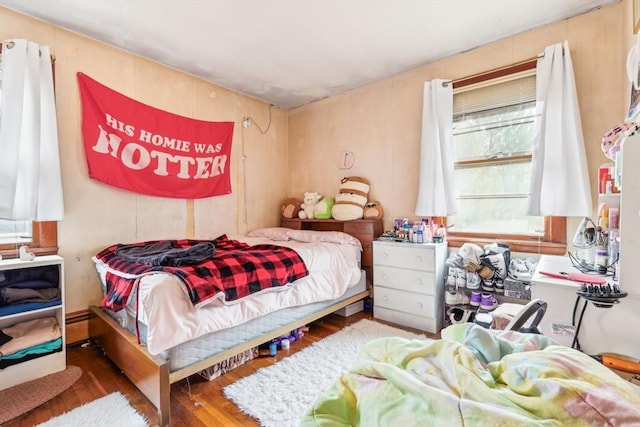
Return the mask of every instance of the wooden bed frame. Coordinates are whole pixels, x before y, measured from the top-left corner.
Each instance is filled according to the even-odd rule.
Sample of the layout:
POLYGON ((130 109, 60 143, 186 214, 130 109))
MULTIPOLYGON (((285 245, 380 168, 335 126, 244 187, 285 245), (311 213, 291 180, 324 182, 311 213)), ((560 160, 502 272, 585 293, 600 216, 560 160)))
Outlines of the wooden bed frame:
POLYGON ((170 389, 172 384, 233 356, 283 335, 369 296, 371 291, 366 290, 293 322, 245 343, 213 355, 206 359, 172 372, 169 368, 169 361, 159 356, 154 356, 148 353, 145 346, 138 344, 136 338, 122 327, 99 307, 94 306, 90 308, 89 331, 90 337, 123 372, 134 384, 158 409, 158 422, 160 426, 168 426, 170 422, 170 389))

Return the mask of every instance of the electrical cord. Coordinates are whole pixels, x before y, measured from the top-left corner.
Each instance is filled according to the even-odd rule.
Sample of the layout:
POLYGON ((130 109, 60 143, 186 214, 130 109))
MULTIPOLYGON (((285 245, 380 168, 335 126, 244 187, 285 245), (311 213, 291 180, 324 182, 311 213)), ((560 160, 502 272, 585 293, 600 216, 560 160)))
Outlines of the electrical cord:
POLYGON ((270 104, 269 109, 269 120, 266 129, 264 130, 257 124, 253 118, 249 116, 244 118, 243 119, 243 127, 247 127, 249 126, 244 126, 245 121, 250 122, 251 122, 258 128, 259 132, 263 135, 269 131, 272 121, 272 110, 273 106, 274 105, 270 104))
POLYGON ((269 131, 272 121, 272 111, 273 103, 269 107, 269 119, 267 127, 264 131, 261 128, 252 117, 244 117, 242 122, 241 145, 241 150, 243 190, 243 217, 242 219, 246 233, 248 224, 247 199, 247 191, 246 168, 246 161, 247 157, 245 151, 245 130, 252 121, 259 131, 263 135, 269 131))
POLYGON ((572 319, 572 326, 576 327, 574 334, 574 339, 572 343, 571 348, 578 349, 576 350, 581 351, 581 348, 578 337, 585 311, 588 304, 588 300, 585 300, 580 315, 577 326, 576 325, 576 315, 578 308, 578 304, 581 299, 581 296, 577 295, 573 310, 572 319))

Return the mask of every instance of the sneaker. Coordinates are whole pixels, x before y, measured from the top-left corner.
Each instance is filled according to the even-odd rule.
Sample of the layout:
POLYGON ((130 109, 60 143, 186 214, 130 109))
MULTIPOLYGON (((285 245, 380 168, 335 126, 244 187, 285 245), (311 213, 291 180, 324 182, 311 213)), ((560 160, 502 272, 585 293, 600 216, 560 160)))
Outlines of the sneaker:
POLYGON ((473 310, 462 307, 451 307, 447 312, 448 317, 452 324, 459 324, 469 322, 474 322, 475 313, 473 310))
POLYGON ((481 297, 481 292, 477 291, 474 291, 471 293, 469 305, 476 306, 476 307, 481 305, 482 295, 481 297))
POLYGON ((483 253, 483 250, 479 246, 472 243, 464 243, 458 252, 458 254, 462 259, 462 263, 464 268, 470 271, 477 271, 481 268, 480 261, 480 257, 483 253))
POLYGON ((478 273, 482 279, 491 279, 494 275, 494 271, 490 268, 484 265, 483 265, 479 271, 478 272, 478 273))
POLYGON ((481 263, 486 266, 493 270, 496 276, 503 279, 507 277, 507 272, 508 264, 506 260, 506 251, 505 253, 484 255, 481 259, 481 263))
POLYGON ((462 257, 455 251, 452 251, 445 262, 446 266, 459 268, 463 267, 462 257))
POLYGON ((527 265, 523 259, 513 258, 510 262, 509 267, 508 276, 516 280, 525 281, 530 281, 532 276, 532 272, 527 265))
POLYGON ((469 289, 479 289, 480 287, 481 282, 481 278, 477 272, 473 271, 467 271, 466 274, 466 287, 469 289))
POLYGON ((484 245, 484 253, 487 254, 495 254, 504 253, 508 251, 510 252, 510 246, 506 244, 494 242, 490 244, 484 245))
POLYGON ((463 268, 459 268, 457 269, 456 280, 456 286, 459 288, 465 288, 467 280, 466 279, 466 270, 463 268))
POLYGON ((482 282, 482 287, 483 291, 488 292, 492 292, 495 290, 494 281, 493 279, 484 279, 482 282))
POLYGON ((501 279, 498 278, 493 281, 494 287, 495 292, 500 294, 504 294, 504 281, 501 279))
POLYGON ((446 285, 451 286, 455 288, 458 269, 457 267, 449 267, 448 274, 446 280, 446 285))
POLYGON ((463 292, 459 292, 446 290, 445 295, 445 305, 465 305, 470 303, 470 298, 463 292))
POLYGON ((481 297, 480 307, 481 309, 490 311, 493 310, 499 306, 500 304, 498 300, 494 295, 486 293, 483 293, 481 297))
POLYGON ((535 269, 537 262, 532 258, 525 258, 524 261, 525 265, 530 273, 533 273, 535 269))

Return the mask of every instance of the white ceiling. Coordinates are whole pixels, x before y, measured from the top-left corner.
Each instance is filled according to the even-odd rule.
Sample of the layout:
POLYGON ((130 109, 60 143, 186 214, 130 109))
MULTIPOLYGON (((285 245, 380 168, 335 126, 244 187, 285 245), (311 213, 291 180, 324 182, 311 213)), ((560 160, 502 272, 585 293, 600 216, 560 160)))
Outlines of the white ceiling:
POLYGON ((0 0, 1 5, 169 66, 286 109, 331 96, 373 81, 545 24, 570 17, 619 0, 0 0))

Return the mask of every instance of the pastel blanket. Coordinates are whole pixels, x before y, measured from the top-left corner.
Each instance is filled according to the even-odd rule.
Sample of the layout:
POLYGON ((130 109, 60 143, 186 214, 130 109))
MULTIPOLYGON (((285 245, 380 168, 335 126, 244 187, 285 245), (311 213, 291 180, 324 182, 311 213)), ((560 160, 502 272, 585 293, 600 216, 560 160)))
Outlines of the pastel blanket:
POLYGON ((442 331, 442 339, 431 341, 388 338, 371 341, 361 350, 350 372, 343 374, 325 394, 319 398, 302 420, 301 426, 448 426, 640 426, 640 397, 630 384, 590 357, 574 349, 556 345, 549 339, 540 335, 488 330, 474 324, 452 325, 442 331))

